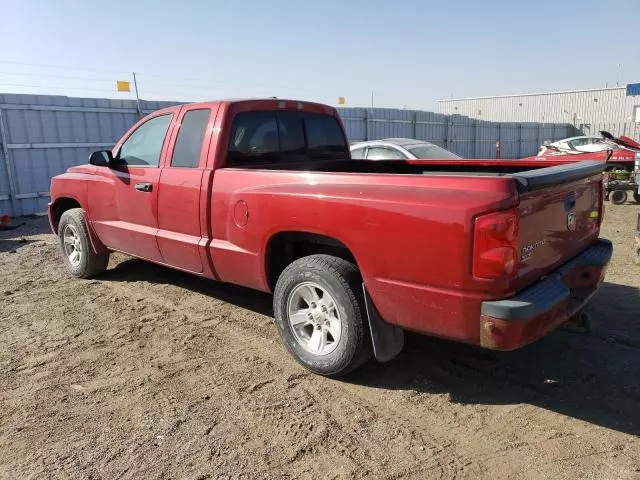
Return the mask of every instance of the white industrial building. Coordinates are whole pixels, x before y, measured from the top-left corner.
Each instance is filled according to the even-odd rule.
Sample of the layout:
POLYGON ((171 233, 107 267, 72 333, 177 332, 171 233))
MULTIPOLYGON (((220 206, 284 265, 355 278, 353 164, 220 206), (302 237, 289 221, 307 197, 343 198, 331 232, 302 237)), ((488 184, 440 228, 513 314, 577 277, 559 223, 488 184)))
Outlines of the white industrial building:
POLYGON ((444 114, 457 114, 480 120, 503 122, 570 123, 587 133, 594 133, 602 129, 610 131, 614 133, 637 137, 640 132, 640 96, 628 96, 626 87, 607 88, 543 93, 441 100, 438 101, 438 112, 444 114))

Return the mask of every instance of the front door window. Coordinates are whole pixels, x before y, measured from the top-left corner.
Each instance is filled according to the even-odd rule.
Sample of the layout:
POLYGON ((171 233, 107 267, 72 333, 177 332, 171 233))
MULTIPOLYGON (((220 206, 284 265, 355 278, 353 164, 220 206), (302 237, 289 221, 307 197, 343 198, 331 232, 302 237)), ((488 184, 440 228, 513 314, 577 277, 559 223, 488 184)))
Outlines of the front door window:
POLYGON ((137 128, 127 139, 122 145, 119 154, 119 159, 122 164, 131 166, 152 167, 158 167, 163 145, 171 118, 171 114, 165 114, 152 118, 137 128))

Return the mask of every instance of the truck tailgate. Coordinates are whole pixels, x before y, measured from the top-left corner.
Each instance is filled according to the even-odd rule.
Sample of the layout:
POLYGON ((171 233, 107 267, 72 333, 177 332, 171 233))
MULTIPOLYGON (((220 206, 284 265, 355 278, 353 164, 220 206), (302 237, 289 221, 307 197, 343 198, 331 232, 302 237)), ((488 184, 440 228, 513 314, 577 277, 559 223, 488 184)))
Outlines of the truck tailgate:
POLYGON ((601 212, 602 192, 602 172, 605 166, 605 162, 581 162, 574 164, 554 167, 513 175, 518 177, 520 194, 518 235, 520 260, 518 271, 517 288, 521 288, 543 276, 556 267, 575 256, 598 238, 601 212))

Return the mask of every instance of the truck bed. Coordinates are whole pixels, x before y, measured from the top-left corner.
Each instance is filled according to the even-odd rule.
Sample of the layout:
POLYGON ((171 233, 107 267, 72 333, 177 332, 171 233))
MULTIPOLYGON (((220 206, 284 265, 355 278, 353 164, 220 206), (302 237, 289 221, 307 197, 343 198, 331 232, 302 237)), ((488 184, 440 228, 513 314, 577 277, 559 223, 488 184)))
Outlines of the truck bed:
POLYGON ((604 170, 603 161, 589 161, 559 165, 553 162, 512 160, 412 160, 368 161, 347 159, 339 160, 304 162, 289 162, 271 163, 252 167, 252 169, 297 171, 331 173, 419 175, 490 177, 513 177, 520 192, 590 176, 604 170))

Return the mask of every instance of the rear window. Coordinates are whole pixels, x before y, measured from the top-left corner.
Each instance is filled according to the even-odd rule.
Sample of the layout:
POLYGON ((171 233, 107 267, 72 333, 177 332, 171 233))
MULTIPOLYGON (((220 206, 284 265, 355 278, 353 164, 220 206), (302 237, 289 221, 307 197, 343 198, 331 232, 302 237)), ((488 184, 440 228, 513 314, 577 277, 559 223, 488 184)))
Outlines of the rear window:
POLYGON ((228 148, 228 162, 230 166, 272 163, 288 163, 324 159, 340 159, 349 158, 348 147, 341 128, 334 116, 304 112, 274 111, 254 111, 237 114, 233 122, 228 148))

